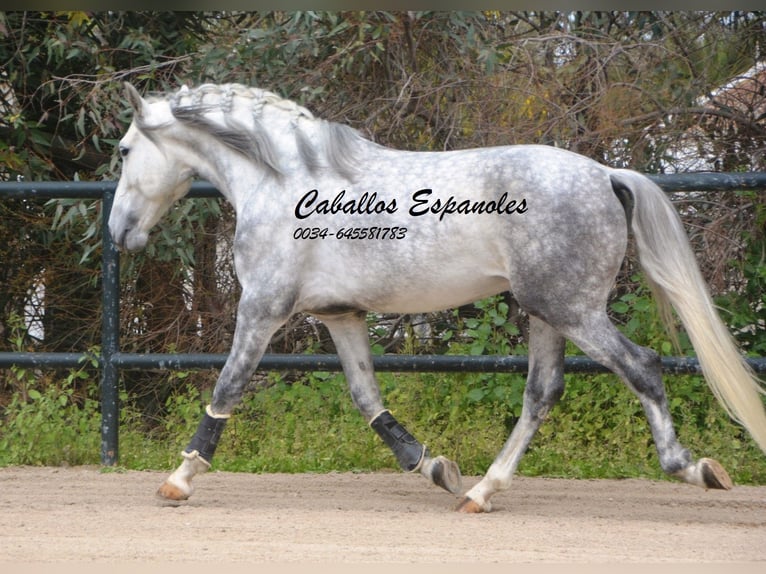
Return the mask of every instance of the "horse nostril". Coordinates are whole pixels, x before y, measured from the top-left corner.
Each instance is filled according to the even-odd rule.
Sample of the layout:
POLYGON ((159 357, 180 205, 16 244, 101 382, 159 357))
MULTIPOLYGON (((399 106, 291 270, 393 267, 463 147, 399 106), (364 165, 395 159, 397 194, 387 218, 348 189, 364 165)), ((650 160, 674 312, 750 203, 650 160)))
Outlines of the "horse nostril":
POLYGON ((118 237, 114 238, 114 242, 118 249, 123 250, 125 246, 127 235, 130 230, 131 229, 127 228, 120 233, 118 237))

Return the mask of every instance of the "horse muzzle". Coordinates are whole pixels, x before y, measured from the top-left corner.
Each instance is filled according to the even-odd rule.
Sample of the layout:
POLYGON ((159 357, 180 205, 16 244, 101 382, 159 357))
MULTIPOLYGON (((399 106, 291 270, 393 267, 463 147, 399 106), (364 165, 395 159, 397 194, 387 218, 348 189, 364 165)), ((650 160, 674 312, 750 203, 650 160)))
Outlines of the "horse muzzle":
POLYGON ((120 218, 113 215, 110 217, 109 226, 110 234, 115 245, 120 251, 136 251, 144 248, 148 240, 148 234, 138 228, 138 220, 132 217, 128 217, 121 223, 120 218))

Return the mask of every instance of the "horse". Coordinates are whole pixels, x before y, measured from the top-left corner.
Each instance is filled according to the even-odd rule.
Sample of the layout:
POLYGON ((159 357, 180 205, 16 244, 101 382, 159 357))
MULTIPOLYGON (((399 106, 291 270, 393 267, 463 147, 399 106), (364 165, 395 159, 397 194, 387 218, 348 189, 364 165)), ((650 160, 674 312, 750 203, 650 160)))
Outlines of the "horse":
POLYGON ((665 318, 672 305, 690 336, 708 384, 732 418, 741 423, 766 452, 766 415, 761 397, 764 390, 715 310, 679 216, 662 190, 645 176, 631 170, 610 168, 584 156, 550 146, 516 145, 436 152, 399 151, 371 141, 349 126, 317 118, 301 105, 263 89, 236 84, 205 84, 145 98, 128 82, 123 91, 134 115, 118 146, 122 168, 107 226, 118 250, 133 251, 145 247, 152 228, 198 177, 210 181, 233 206, 236 214, 233 254, 241 291, 232 346, 202 418, 177 467, 157 490, 160 497, 183 501, 193 494, 192 477, 208 469, 224 429, 274 332, 294 313, 309 313, 328 326, 355 406, 392 452, 402 470, 420 474, 458 498, 456 510, 466 513, 489 512, 492 495, 509 488, 520 460, 544 419, 564 392, 564 352, 567 339, 617 375, 638 397, 648 420, 661 466, 667 475, 706 489, 730 489, 733 481, 720 463, 710 458, 696 458, 677 439, 662 380, 660 355, 627 339, 607 317, 607 299, 626 252, 629 230, 634 234, 642 266, 665 318), (508 290, 529 315, 529 366, 520 418, 484 476, 464 493, 458 463, 443 456, 435 456, 385 408, 374 373, 366 319, 368 313, 421 313, 457 307, 508 290))

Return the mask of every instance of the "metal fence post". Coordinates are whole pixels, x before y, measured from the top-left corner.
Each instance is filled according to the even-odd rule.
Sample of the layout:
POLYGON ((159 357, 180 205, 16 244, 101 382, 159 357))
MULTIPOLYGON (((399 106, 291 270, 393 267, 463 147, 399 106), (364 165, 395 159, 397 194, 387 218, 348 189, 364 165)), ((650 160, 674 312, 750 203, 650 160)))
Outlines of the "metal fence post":
POLYGON ((102 371, 101 384, 101 463, 106 466, 113 466, 117 464, 119 453, 118 443, 119 439, 119 370, 113 356, 119 352, 119 254, 112 240, 108 227, 108 221, 114 198, 114 190, 104 190, 102 202, 102 302, 101 367, 102 371))

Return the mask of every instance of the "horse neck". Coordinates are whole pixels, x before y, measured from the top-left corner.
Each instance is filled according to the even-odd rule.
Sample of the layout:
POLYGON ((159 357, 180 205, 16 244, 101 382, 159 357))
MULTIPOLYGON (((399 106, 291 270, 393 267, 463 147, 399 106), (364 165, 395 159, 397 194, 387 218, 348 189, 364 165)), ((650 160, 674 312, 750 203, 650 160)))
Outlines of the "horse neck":
POLYGON ((261 190, 265 187, 264 183, 274 178, 263 167, 258 165, 251 160, 237 153, 227 149, 217 149, 209 154, 205 161, 205 168, 197 170, 200 177, 208 181, 221 192, 224 197, 233 207, 237 215, 248 200, 248 196, 252 196, 253 190, 261 190))
MULTIPOLYGON (((238 214, 245 205, 252 202, 254 193, 263 198, 292 178, 299 178, 305 182, 310 175, 301 162, 295 145, 286 137, 274 138, 274 153, 279 159, 280 174, 276 172, 262 163, 247 157, 213 138, 193 139, 197 134, 192 133, 187 140, 186 151, 199 177, 208 181, 217 188, 238 214)), ((271 122, 263 125, 270 133, 289 134, 289 121, 284 121, 276 124, 271 122)))

